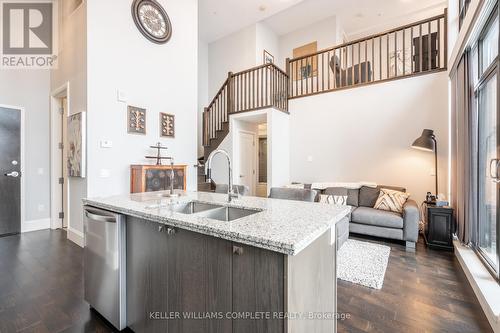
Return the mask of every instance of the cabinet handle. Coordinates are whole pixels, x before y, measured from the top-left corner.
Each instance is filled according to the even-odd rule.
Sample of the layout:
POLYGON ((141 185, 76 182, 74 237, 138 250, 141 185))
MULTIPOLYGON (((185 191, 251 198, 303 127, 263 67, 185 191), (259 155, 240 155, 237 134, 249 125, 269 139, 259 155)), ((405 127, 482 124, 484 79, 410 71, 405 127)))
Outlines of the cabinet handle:
POLYGON ((244 251, 242 247, 237 246, 233 246, 233 254, 240 255, 242 255, 244 251))
POLYGON ((174 228, 167 228, 167 234, 170 235, 174 235, 176 232, 174 228))
POLYGON ((158 229, 159 232, 163 232, 165 230, 165 226, 164 225, 160 225, 158 228, 158 229))

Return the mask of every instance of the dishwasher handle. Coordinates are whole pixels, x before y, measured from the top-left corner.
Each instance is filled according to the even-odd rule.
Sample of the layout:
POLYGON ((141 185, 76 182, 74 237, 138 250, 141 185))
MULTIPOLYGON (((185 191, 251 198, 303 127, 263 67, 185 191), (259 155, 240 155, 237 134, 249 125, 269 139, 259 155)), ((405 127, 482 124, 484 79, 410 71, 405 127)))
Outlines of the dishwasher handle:
POLYGON ((90 213, 90 212, 86 210, 85 213, 86 217, 94 221, 100 222, 111 223, 116 223, 116 217, 112 216, 96 215, 98 214, 90 213))

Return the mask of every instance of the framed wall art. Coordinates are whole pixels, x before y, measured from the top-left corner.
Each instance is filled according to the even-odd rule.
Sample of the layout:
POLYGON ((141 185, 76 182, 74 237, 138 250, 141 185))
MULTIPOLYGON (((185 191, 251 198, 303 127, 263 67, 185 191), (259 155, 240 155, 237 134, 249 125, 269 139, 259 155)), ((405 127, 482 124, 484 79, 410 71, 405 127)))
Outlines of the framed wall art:
POLYGON ((167 137, 174 138, 175 136, 175 115, 164 113, 160 113, 160 136, 163 137, 167 137))
POLYGON ((128 133, 135 134, 146 134, 146 109, 136 107, 132 106, 128 106, 127 115, 127 129, 128 133))
POLYGON ((67 162, 68 176, 85 178, 86 174, 86 112, 81 112, 79 113, 68 116, 67 123, 67 138, 68 142, 67 157, 67 162))

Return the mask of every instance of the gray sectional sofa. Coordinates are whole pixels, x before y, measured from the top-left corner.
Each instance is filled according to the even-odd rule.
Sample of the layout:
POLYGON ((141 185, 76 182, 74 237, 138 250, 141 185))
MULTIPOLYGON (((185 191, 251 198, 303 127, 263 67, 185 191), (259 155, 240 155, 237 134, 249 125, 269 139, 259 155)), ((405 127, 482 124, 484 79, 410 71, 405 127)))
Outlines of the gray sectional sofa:
POLYGON ((319 191, 318 194, 337 195, 348 196, 347 200, 347 204, 352 207, 352 213, 337 225, 337 229, 338 249, 346 241, 350 233, 374 236, 406 241, 406 248, 414 249, 418 238, 419 223, 420 217, 418 205, 414 200, 409 199, 404 206, 402 214, 377 209, 373 208, 380 193, 380 188, 385 188, 406 192, 404 188, 392 186, 383 186, 373 187, 363 186, 358 189, 350 189, 339 187, 332 187, 319 191))

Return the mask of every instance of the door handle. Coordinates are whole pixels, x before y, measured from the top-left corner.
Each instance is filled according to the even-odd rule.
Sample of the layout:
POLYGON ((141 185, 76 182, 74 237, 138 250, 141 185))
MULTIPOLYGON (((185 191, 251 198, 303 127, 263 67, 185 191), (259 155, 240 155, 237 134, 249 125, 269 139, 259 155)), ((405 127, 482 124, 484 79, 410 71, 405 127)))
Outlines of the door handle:
POLYGON ((244 178, 244 175, 239 175, 239 178, 244 178))
POLYGON ((116 218, 111 216, 105 216, 101 215, 93 214, 88 211, 85 211, 85 213, 86 217, 90 219, 95 221, 100 222, 116 223, 116 218))
POLYGON ((5 173, 4 176, 15 178, 16 178, 20 177, 20 173, 16 171, 13 171, 9 173, 5 173))
POLYGON ((499 179, 498 174, 499 160, 497 159, 491 159, 490 162, 489 169, 490 177, 494 179, 499 179), (493 169, 493 164, 495 164, 494 168, 493 169), (494 170, 494 174, 493 172, 494 170))

